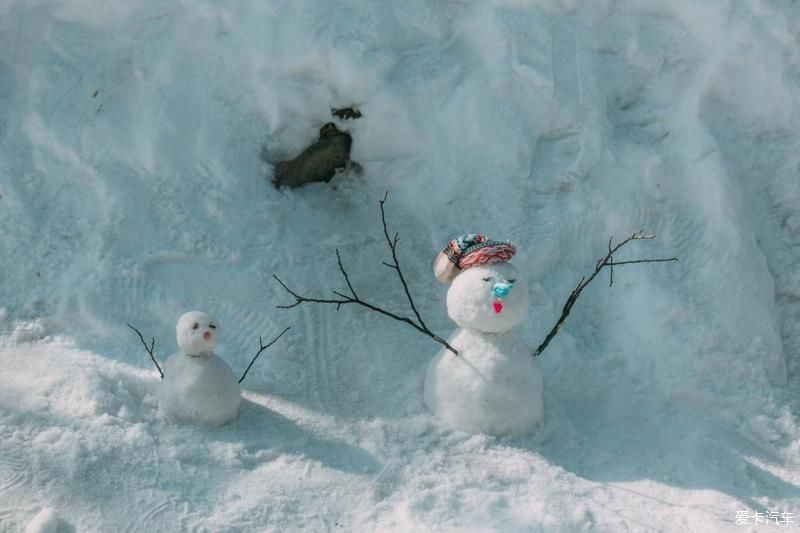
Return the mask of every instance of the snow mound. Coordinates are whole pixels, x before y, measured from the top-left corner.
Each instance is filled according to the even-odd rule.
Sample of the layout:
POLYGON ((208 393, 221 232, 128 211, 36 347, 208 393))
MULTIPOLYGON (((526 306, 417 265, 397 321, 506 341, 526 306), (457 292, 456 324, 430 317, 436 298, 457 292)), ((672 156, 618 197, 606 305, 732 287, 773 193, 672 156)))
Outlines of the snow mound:
POLYGON ((29 522, 25 528, 24 533, 58 533, 65 530, 60 527, 61 522, 56 513, 52 508, 44 508, 29 522))
POLYGON ((38 318, 31 321, 18 321, 13 324, 11 332, 9 336, 9 341, 15 343, 27 343, 44 340, 48 335, 45 323, 42 319, 38 318))

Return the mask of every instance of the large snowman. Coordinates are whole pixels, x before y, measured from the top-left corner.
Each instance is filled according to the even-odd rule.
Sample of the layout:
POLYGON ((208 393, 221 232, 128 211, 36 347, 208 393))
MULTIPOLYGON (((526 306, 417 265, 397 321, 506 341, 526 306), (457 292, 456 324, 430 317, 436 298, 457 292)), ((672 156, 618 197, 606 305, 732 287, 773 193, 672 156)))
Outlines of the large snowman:
POLYGON ((436 259, 433 267, 438 281, 451 283, 447 295, 448 314, 459 327, 448 342, 458 351, 458 356, 444 348, 430 364, 425 378, 424 397, 428 408, 443 422, 452 428, 469 432, 495 434, 520 434, 530 432, 543 418, 543 381, 539 366, 530 349, 511 329, 526 318, 530 302, 527 283, 516 267, 508 262, 517 250, 510 242, 492 241, 479 234, 468 234, 452 240, 436 259))
POLYGON ((229 366, 214 353, 219 333, 218 323, 210 314, 193 310, 182 315, 176 326, 177 340, 180 352, 169 357, 164 366, 164 378, 159 389, 159 410, 162 416, 170 420, 181 420, 220 426, 237 418, 241 398, 239 384, 229 366))

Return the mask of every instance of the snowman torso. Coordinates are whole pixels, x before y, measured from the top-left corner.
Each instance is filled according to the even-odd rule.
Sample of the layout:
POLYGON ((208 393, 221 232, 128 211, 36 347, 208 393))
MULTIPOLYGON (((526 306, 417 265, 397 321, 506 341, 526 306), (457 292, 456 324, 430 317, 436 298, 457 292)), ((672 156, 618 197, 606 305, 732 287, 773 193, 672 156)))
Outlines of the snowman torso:
POLYGON ((529 432, 543 419, 542 390, 542 377, 537 360, 532 357, 529 349, 514 332, 489 334, 469 329, 458 329, 449 342, 459 352, 457 356, 447 350, 442 350, 429 365, 425 381, 425 402, 431 411, 448 426, 464 431, 494 434, 516 434, 529 432))
POLYGON ((447 295, 448 314, 460 327, 448 342, 458 351, 458 355, 443 349, 430 364, 425 379, 425 402, 431 411, 448 426, 459 430, 492 434, 527 433, 543 420, 543 393, 542 374, 530 348, 511 329, 525 319, 529 305, 529 293, 524 279, 513 265, 504 262, 471 267, 459 273, 453 280, 447 295))
POLYGON ((233 420, 237 417, 241 397, 239 384, 227 363, 214 354, 200 357, 191 356, 181 353, 177 353, 168 358, 164 366, 164 378, 159 390, 159 409, 162 415, 171 420, 180 420, 204 423, 214 425, 221 425, 233 420))

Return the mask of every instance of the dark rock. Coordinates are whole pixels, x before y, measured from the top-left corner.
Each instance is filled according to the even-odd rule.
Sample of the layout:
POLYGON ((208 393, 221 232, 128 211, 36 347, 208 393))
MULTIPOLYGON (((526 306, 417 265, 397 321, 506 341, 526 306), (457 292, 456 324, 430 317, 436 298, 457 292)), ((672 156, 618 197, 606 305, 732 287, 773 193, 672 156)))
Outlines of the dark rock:
POLYGON ((286 186, 291 188, 295 188, 311 182, 329 182, 335 174, 337 169, 342 169, 348 166, 352 141, 350 134, 340 130, 332 123, 327 123, 320 130, 320 136, 317 141, 292 160, 278 162, 275 167, 273 183, 278 187, 286 186))
POLYGON ((337 118, 346 120, 349 119, 356 119, 362 116, 361 112, 355 108, 350 107, 346 108, 331 109, 332 115, 337 118))

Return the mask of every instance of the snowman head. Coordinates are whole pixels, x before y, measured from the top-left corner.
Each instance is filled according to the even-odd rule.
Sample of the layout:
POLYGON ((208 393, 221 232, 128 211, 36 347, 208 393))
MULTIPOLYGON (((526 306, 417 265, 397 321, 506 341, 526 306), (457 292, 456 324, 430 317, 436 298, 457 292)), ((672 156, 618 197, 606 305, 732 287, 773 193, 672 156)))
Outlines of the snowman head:
POLYGON ((514 266, 507 262, 516 252, 515 246, 507 241, 492 241, 479 234, 469 234, 451 240, 435 261, 433 267, 438 281, 452 282, 447 295, 448 314, 459 326, 489 333, 497 333, 507 331, 525 319, 530 303, 529 291, 525 280, 514 266))
POLYGON ((460 327, 474 329, 486 333, 499 333, 509 330, 526 319, 530 303, 530 298, 527 283, 515 266, 509 263, 502 262, 485 264, 469 268, 461 272, 453 281, 447 293, 447 307, 449 315, 460 327))
POLYGON ((219 333, 217 321, 207 313, 196 311, 192 311, 184 314, 180 317, 176 326, 177 342, 180 349, 184 354, 191 356, 207 356, 212 354, 216 346, 219 333))

